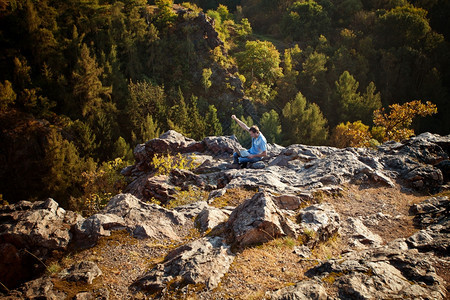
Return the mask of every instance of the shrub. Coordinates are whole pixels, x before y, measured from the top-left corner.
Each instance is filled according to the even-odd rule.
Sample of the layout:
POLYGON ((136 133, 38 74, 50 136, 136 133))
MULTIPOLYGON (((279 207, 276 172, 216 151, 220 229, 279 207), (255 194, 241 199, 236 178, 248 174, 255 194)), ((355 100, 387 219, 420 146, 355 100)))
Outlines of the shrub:
POLYGON ((169 154, 165 155, 157 155, 159 154, 154 155, 152 159, 151 166, 154 170, 156 175, 169 175, 173 169, 185 169, 190 170, 194 169, 197 165, 195 162, 195 157, 196 156, 192 155, 185 157, 179 153, 174 156, 169 154))

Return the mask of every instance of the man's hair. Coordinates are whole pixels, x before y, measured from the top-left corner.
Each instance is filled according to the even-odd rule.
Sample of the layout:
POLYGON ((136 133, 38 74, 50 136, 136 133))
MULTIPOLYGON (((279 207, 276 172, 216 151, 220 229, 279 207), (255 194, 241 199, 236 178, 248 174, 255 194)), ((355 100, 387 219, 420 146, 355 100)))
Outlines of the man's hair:
POLYGON ((252 126, 251 126, 249 130, 253 132, 254 133, 259 133, 260 132, 258 126, 254 125, 252 126))

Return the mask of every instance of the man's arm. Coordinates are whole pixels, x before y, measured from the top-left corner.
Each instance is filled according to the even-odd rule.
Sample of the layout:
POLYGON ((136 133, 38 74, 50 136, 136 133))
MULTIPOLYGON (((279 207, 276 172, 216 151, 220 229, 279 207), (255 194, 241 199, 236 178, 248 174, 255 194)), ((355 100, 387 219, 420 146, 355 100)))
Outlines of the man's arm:
POLYGON ((240 127, 247 131, 249 131, 250 128, 243 122, 240 120, 234 115, 232 115, 232 119, 233 119, 237 122, 240 127))
POLYGON ((258 154, 250 155, 249 154, 248 158, 263 157, 267 156, 267 152, 266 150, 258 154))

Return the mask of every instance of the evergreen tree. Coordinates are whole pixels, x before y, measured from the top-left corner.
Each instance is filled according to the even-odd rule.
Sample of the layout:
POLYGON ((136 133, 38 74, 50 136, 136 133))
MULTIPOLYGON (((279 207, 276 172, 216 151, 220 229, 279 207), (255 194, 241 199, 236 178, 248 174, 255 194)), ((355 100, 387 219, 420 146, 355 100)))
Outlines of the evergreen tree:
POLYGON ((112 156, 112 157, 116 158, 120 158, 124 160, 124 161, 131 162, 133 159, 133 152, 130 146, 125 140, 125 139, 120 136, 114 144, 114 150, 112 156))
POLYGON ((177 99, 177 103, 169 109, 169 117, 168 121, 169 128, 185 135, 189 134, 190 127, 189 122, 190 122, 188 108, 185 102, 183 94, 180 87, 178 90, 177 99))
POLYGON ((154 121, 151 115, 147 115, 144 122, 141 127, 141 131, 142 141, 145 142, 158 137, 160 136, 160 129, 158 126, 157 121, 154 121))
POLYGON ((16 99, 16 94, 13 89, 12 86, 11 82, 7 80, 3 83, 0 82, 0 112, 6 111, 9 105, 14 104, 14 103, 16 99))
POLYGON ((82 121, 76 120, 67 128, 72 137, 72 141, 76 147, 78 151, 82 157, 90 157, 94 156, 98 146, 96 142, 96 136, 93 132, 90 126, 82 121))
POLYGON ((111 87, 104 87, 100 79, 103 71, 103 68, 98 67, 95 57, 90 55, 90 52, 86 44, 83 44, 81 51, 80 58, 77 63, 77 66, 73 74, 74 85, 73 94, 76 98, 78 102, 78 108, 82 116, 84 117, 95 114, 97 110, 101 110, 104 102, 103 98, 110 98, 111 92, 112 91, 111 87))
POLYGON ((45 149, 45 153, 44 164, 48 170, 47 174, 43 178, 46 195, 55 199, 63 206, 67 207, 68 201, 70 196, 81 196, 81 174, 83 171, 96 168, 92 161, 85 162, 84 160, 79 157, 78 152, 74 144, 64 139, 61 134, 54 129, 52 129, 47 139, 47 143, 45 149))
POLYGON ((210 79, 212 72, 210 68, 204 68, 202 74, 202 84, 205 90, 205 92, 211 87, 212 83, 210 79))
MULTIPOLYGON (((166 121, 165 113, 166 109, 166 96, 163 88, 157 85, 153 85, 147 81, 140 81, 135 83, 131 80, 128 86, 129 94, 125 114, 128 120, 130 128, 128 132, 133 132, 138 135, 141 133, 141 125, 145 122, 145 118, 149 115, 152 116, 154 122, 158 122, 159 126, 164 128, 164 125, 166 121)), ((144 137, 137 135, 137 139, 140 140, 144 137)))
POLYGON ((302 144, 321 145, 326 144, 327 138, 328 136, 327 121, 323 116, 318 106, 314 103, 310 104, 302 94, 298 93, 294 100, 290 101, 283 109, 283 114, 284 120, 282 128, 285 142, 286 145, 293 144, 302 144))
POLYGON ((205 136, 205 122, 200 113, 198 109, 197 100, 198 102, 198 97, 192 95, 190 100, 190 104, 188 108, 189 122, 188 120, 189 136, 190 137, 196 140, 200 140, 204 138, 205 136))
POLYGON ((346 70, 339 78, 339 81, 335 83, 336 87, 336 92, 335 101, 339 103, 338 110, 340 118, 339 121, 349 121, 353 122, 359 120, 361 120, 366 123, 370 123, 372 119, 373 111, 377 109, 381 108, 381 97, 379 93, 376 93, 376 88, 374 83, 372 81, 367 87, 365 92, 362 96, 358 91, 359 84, 353 76, 346 70))
POLYGON ((339 121, 357 121, 356 113, 361 107, 361 97, 358 91, 359 84, 353 76, 347 71, 346 71, 339 77, 339 81, 335 82, 336 90, 336 102, 340 104, 338 105, 339 111, 339 121))
POLYGON ((206 114, 205 120, 206 130, 205 135, 208 136, 218 136, 222 135, 222 127, 219 120, 217 116, 217 110, 214 105, 209 105, 208 110, 206 114))
POLYGON ((274 110, 269 111, 271 112, 265 112, 262 116, 260 121, 261 125, 260 131, 263 133, 267 140, 267 142, 274 143, 279 143, 281 138, 281 125, 278 113, 274 110))

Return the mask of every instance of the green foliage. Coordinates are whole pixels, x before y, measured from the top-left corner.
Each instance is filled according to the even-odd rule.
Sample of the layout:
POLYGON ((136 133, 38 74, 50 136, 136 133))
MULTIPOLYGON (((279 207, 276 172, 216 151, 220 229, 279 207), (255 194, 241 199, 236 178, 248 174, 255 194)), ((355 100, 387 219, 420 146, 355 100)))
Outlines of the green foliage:
POLYGON ((219 136, 223 134, 222 129, 222 127, 219 120, 217 116, 217 110, 214 105, 210 105, 206 114, 205 121, 206 132, 204 133, 208 136, 219 136))
POLYGON ((119 172, 126 166, 126 162, 120 158, 113 159, 115 160, 102 163, 100 166, 94 169, 88 170, 81 173, 82 183, 83 195, 77 199, 72 199, 72 205, 77 210, 81 211, 86 217, 96 213, 107 205, 109 201, 114 195, 119 194, 126 185, 126 182, 124 178, 119 172))
POLYGON ((402 6, 398 6, 387 11, 383 14, 379 16, 377 24, 378 37, 385 47, 398 47, 402 45, 409 46, 415 46, 429 33, 431 29, 426 16, 427 12, 423 9, 414 7, 410 4, 402 6))
POLYGON ((176 14, 174 12, 172 8, 173 4, 173 0, 155 0, 155 4, 159 7, 159 11, 156 17, 156 22, 162 29, 162 27, 166 27, 172 25, 176 18, 176 14))
POLYGON ((158 126, 158 122, 154 121, 151 115, 147 115, 142 125, 141 126, 141 132, 142 140, 144 141, 148 141, 152 139, 156 138, 160 136, 160 129, 158 126))
POLYGON ((100 77, 104 69, 98 66, 95 57, 90 57, 90 52, 86 44, 83 44, 81 51, 80 58, 77 63, 77 67, 73 73, 74 86, 73 93, 77 100, 77 107, 82 117, 90 116, 96 113, 96 110, 103 108, 104 97, 106 99, 110 98, 111 92, 111 87, 104 87, 100 79, 100 77))
POLYGON ((132 162, 133 158, 133 152, 130 146, 125 140, 125 139, 121 137, 120 136, 114 144, 114 151, 112 156, 115 157, 119 158, 126 162, 132 162))
POLYGON ((245 50, 237 54, 236 55, 240 72, 247 78, 247 85, 251 85, 254 80, 269 86, 278 78, 282 75, 282 70, 280 66, 280 55, 272 43, 265 41, 248 41, 245 45, 245 50))
POLYGON ((81 195, 81 190, 82 180, 81 175, 84 170, 88 170, 93 168, 93 161, 86 161, 80 158, 77 150, 74 144, 64 139, 60 133, 54 129, 50 131, 45 149, 45 155, 43 163, 48 170, 47 174, 43 178, 47 195, 57 200, 60 204, 67 205, 69 197, 72 195, 81 195))
POLYGON ((190 101, 191 102, 189 106, 188 105, 188 110, 189 120, 187 125, 188 131, 190 137, 196 140, 202 140, 205 135, 205 131, 206 125, 204 120, 200 114, 197 103, 198 99, 199 98, 193 95, 192 94, 190 101))
POLYGON ((130 97, 128 100, 126 111, 127 118, 130 124, 130 131, 132 131, 139 134, 138 139, 140 142, 147 141, 147 137, 144 137, 143 124, 146 123, 147 116, 152 116, 152 120, 160 125, 165 112, 166 94, 163 88, 157 85, 153 85, 147 81, 140 81, 135 83, 131 81, 128 86, 130 97))
POLYGON ((314 0, 309 0, 305 1, 298 1, 291 5, 285 14, 282 21, 282 30, 285 35, 290 37, 294 40, 299 41, 308 41, 315 40, 320 35, 328 32, 331 21, 326 10, 314 0))
POLYGON ((212 70, 209 68, 204 68, 202 74, 202 84, 205 90, 205 92, 211 87, 212 83, 210 79, 210 78, 212 74, 212 70))
POLYGON ((195 162, 195 156, 192 155, 188 156, 184 156, 179 153, 174 156, 169 154, 165 155, 161 155, 157 154, 153 156, 152 161, 150 165, 154 172, 155 176, 160 175, 169 175, 172 170, 177 169, 184 169, 191 170, 199 166, 195 162))
POLYGON ((82 157, 90 157, 94 156, 96 149, 97 151, 98 145, 96 142, 96 136, 93 132, 90 126, 82 121, 76 120, 68 126, 67 129, 69 133, 72 137, 71 139, 78 151, 82 157))
POLYGON ((260 129, 263 133, 266 138, 267 142, 272 143, 278 143, 282 142, 281 139, 281 125, 278 113, 274 110, 269 111, 271 112, 265 112, 262 116, 260 121, 261 127, 260 129))
POLYGON ((368 122, 372 119, 373 111, 381 108, 381 99, 380 94, 375 92, 376 88, 372 81, 366 89, 366 91, 362 96, 358 91, 359 84, 356 80, 349 72, 345 71, 339 78, 339 81, 335 83, 336 87, 336 100, 339 104, 340 117, 340 121, 347 120, 353 121, 358 120, 363 120, 364 122, 368 122))
POLYGON ((305 97, 299 92, 296 97, 285 106, 282 111, 284 119, 282 126, 284 138, 284 142, 286 145, 293 144, 307 144, 316 145, 325 144, 328 136, 327 122, 319 108, 315 103, 308 103, 305 97))
POLYGON ((10 105, 14 104, 15 101, 17 96, 12 87, 12 83, 7 80, 2 83, 0 81, 0 112, 2 112, 6 110, 10 105))

